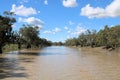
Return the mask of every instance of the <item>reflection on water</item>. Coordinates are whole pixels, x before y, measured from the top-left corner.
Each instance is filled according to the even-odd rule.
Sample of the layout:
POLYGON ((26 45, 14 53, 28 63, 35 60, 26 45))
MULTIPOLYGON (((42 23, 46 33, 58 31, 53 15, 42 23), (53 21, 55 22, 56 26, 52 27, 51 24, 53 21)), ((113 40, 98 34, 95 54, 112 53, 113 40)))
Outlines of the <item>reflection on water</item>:
POLYGON ((119 80, 120 78, 120 57, 116 55, 112 56, 110 53, 110 55, 94 53, 85 53, 76 49, 65 47, 53 46, 51 47, 47 47, 38 52, 11 52, 10 54, 4 55, 0 55, 0 80, 119 80))

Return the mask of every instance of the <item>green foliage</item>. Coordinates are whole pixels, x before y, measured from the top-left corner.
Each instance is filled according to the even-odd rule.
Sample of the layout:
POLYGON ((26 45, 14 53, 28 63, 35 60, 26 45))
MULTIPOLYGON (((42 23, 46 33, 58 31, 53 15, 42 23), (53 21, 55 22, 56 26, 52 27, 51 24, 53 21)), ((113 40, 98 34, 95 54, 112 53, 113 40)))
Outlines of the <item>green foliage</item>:
POLYGON ((66 43, 64 43, 68 46, 78 46, 79 44, 78 40, 76 39, 78 38, 72 38, 74 39, 70 39, 66 40, 66 43))
POLYGON ((65 44, 62 42, 53 42, 52 45, 59 46, 63 46, 65 44))
POLYGON ((105 46, 105 48, 109 49, 107 48, 111 48, 114 49, 120 47, 120 25, 116 26, 110 28, 106 25, 103 30, 98 31, 100 32, 96 32, 96 30, 91 31, 89 30, 88 30, 84 33, 80 34, 78 38, 76 39, 72 38, 74 39, 70 39, 66 40, 66 43, 64 43, 68 46, 72 46, 81 45, 82 47, 85 46, 92 46, 90 47, 99 46, 105 46))
POLYGON ((109 33, 108 38, 108 42, 111 47, 114 48, 120 47, 120 26, 116 26, 114 27, 113 27, 110 29, 108 35, 109 33))
POLYGON ((83 32, 78 38, 79 44, 80 42, 81 47, 85 46, 87 42, 87 37, 83 32))
POLYGON ((40 46, 40 47, 49 46, 53 45, 52 44, 52 42, 47 40, 43 38, 40 38, 40 44, 39 42, 40 46))
POLYGON ((20 31, 20 42, 27 45, 27 48, 31 48, 32 46, 41 47, 51 45, 51 42, 46 40, 47 39, 43 39, 39 37, 39 27, 35 26, 34 27, 30 25, 23 25, 22 29, 21 27, 20 29, 19 33, 20 31))
POLYGON ((3 48, 3 52, 6 52, 18 50, 18 45, 16 44, 6 44, 3 48))
POLYGON ((25 24, 21 29, 20 27, 20 33, 22 38, 29 43, 34 44, 34 42, 37 42, 35 41, 39 39, 39 35, 38 37, 39 33, 39 32, 36 25, 36 27, 33 27, 29 25, 26 26, 25 24))
POLYGON ((12 32, 13 34, 12 30, 12 26, 16 21, 14 17, 13 18, 13 13, 9 12, 5 12, 5 16, 1 16, 0 14, 0 53, 2 53, 2 49, 5 44, 10 42, 12 38, 12 32))

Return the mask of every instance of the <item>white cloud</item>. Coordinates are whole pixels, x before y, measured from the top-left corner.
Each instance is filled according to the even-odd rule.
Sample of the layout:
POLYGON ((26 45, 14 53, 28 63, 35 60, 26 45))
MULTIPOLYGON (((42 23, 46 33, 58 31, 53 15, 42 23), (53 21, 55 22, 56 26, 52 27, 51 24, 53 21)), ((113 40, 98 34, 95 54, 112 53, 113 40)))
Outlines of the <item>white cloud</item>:
POLYGON ((112 17, 116 17, 120 16, 120 0, 114 0, 111 4, 107 6, 105 10, 106 10, 108 16, 112 17))
POLYGON ((70 39, 71 38, 70 35, 67 35, 67 39, 70 39))
POLYGON ((40 11, 37 12, 40 13, 40 11))
POLYGON ((114 27, 116 25, 110 25, 110 27, 114 27))
POLYGON ((48 5, 48 0, 44 0, 44 4, 47 5, 48 5))
POLYGON ((100 18, 98 17, 105 17, 105 10, 99 7, 95 8, 91 7, 90 4, 87 5, 81 9, 81 14, 79 15, 86 16, 89 18, 93 18, 96 17, 100 18))
POLYGON ((19 17, 18 20, 18 22, 22 22, 23 18, 19 17))
POLYGON ((16 27, 15 23, 14 25, 13 23, 12 27, 16 27))
POLYGON ((42 33, 46 34, 55 34, 62 31, 61 30, 61 29, 56 27, 56 28, 50 31, 51 30, 47 30, 42 33))
POLYGON ((44 23, 43 21, 37 18, 33 17, 28 17, 30 18, 24 18, 26 19, 20 18, 17 20, 20 22, 24 22, 31 25, 35 26, 39 26, 41 29, 43 27, 44 23))
POLYGON ((37 11, 31 7, 28 8, 23 5, 18 6, 18 8, 14 3, 12 6, 11 12, 15 12, 16 15, 23 16, 27 17, 28 16, 35 14, 37 14, 37 11))
POLYGON ((63 28, 66 30, 68 30, 68 27, 66 26, 63 28))
POLYGON ((77 36, 81 34, 82 33, 84 33, 87 29, 84 28, 79 25, 75 28, 77 29, 73 32, 70 33, 76 35, 77 35, 77 36))
POLYGON ((20 4, 27 3, 30 1, 28 0, 19 0, 20 4))
POLYGON ((71 33, 72 31, 70 29, 66 32, 71 33))
POLYGON ((76 0, 63 0, 63 6, 66 7, 76 7, 78 5, 76 0))
POLYGON ((66 26, 63 28, 68 32, 66 33, 71 33, 73 31, 71 29, 66 26))
POLYGON ((74 23, 75 22, 69 21, 69 25, 73 25, 74 23))
POLYGON ((95 8, 90 6, 90 4, 87 5, 81 9, 81 14, 79 15, 86 16, 89 18, 96 18, 94 17, 98 18, 109 17, 119 17, 120 15, 120 0, 113 0, 113 2, 104 8, 97 7, 95 8))
POLYGON ((66 26, 67 30, 66 28, 68 34, 72 35, 76 35, 76 36, 80 35, 80 34, 85 32, 87 29, 84 28, 80 25, 82 24, 78 24, 75 29, 71 29, 67 27, 66 26))
POLYGON ((45 34, 55 34, 55 32, 51 31, 47 31, 49 30, 42 32, 45 34))
POLYGON ((53 32, 57 33, 55 32, 60 32, 61 30, 61 29, 56 27, 53 31, 53 32))
POLYGON ((72 33, 72 29, 71 29, 66 26, 64 28, 67 32, 67 33, 71 34, 72 33))

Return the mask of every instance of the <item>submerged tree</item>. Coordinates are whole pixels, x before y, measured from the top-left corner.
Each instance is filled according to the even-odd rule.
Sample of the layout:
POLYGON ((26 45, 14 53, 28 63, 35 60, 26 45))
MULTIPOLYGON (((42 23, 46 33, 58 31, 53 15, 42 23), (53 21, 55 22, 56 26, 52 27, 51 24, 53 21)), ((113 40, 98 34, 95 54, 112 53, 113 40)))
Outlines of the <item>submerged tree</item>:
POLYGON ((12 26, 16 21, 16 20, 13 16, 14 13, 12 12, 4 12, 4 16, 0 15, 0 53, 2 53, 2 49, 5 44, 9 42, 12 38, 12 26))

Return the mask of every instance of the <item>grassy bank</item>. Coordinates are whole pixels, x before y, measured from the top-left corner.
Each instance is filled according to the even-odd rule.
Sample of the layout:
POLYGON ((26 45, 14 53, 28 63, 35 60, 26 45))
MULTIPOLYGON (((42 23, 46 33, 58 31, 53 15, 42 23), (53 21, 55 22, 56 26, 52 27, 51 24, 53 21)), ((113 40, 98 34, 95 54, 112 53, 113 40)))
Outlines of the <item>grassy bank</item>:
POLYGON ((8 44, 3 47, 3 51, 4 53, 7 52, 14 51, 18 50, 18 45, 16 44, 8 44))
MULTIPOLYGON (((4 46, 3 49, 3 53, 10 52, 11 51, 15 51, 20 50, 18 48, 18 44, 8 44, 4 46)), ((24 46, 23 44, 21 47, 21 50, 26 48, 25 44, 24 46)))
MULTIPOLYGON (((20 50, 18 48, 18 44, 8 44, 4 46, 3 49, 3 53, 10 52, 11 51, 15 51, 20 50)), ((38 51, 43 47, 36 47, 32 45, 33 46, 29 49, 26 49, 26 45, 22 45, 21 48, 20 52, 21 51, 23 51, 27 52, 25 51, 30 52, 34 51, 38 51)))

